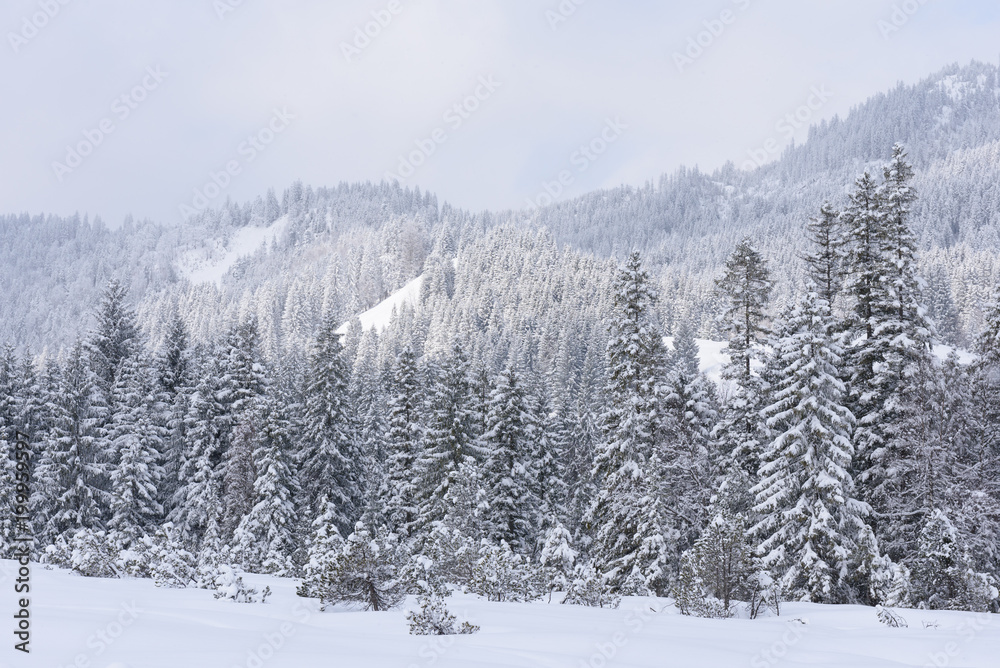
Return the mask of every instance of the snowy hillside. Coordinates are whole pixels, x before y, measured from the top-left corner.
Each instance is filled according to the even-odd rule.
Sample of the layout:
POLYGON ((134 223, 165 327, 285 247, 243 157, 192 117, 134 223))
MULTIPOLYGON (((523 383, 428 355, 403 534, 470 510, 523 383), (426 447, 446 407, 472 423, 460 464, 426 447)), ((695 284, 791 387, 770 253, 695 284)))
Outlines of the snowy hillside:
POLYGON ((236 229, 228 240, 217 239, 207 243, 205 247, 186 252, 177 260, 177 267, 181 275, 196 284, 203 283, 214 283, 221 286, 222 278, 233 266, 240 259, 251 255, 263 247, 267 247, 278 242, 288 225, 290 219, 286 214, 265 227, 248 226, 236 229))
MULTIPOLYGON (((909 628, 888 628, 877 621, 873 608, 788 603, 779 618, 712 620, 681 616, 665 599, 626 598, 617 610, 539 603, 491 603, 460 593, 447 601, 452 611, 482 627, 476 635, 435 637, 408 635, 403 609, 386 612, 319 612, 317 601, 296 597, 294 580, 249 576, 256 587, 270 586, 274 593, 265 604, 244 604, 214 599, 210 591, 195 589, 157 589, 149 580, 105 580, 34 568, 33 573, 33 631, 30 659, 4 649, 0 666, 98 666, 102 668, 219 668, 228 667, 309 668, 332 665, 344 668, 426 668, 627 666, 631 668, 714 668, 790 666, 847 667, 958 666, 976 668, 995 666, 1000 646, 1000 628, 990 615, 956 612, 900 610, 909 628)), ((0 578, 9 580, 15 562, 0 562, 0 578)))
POLYGON ((336 332, 343 334, 347 332, 351 324, 355 321, 359 321, 362 329, 366 331, 373 328, 382 331, 388 326, 392 319, 394 313, 398 312, 404 305, 415 307, 419 301, 420 292, 425 276, 422 274, 372 308, 360 314, 350 321, 342 325, 336 332))

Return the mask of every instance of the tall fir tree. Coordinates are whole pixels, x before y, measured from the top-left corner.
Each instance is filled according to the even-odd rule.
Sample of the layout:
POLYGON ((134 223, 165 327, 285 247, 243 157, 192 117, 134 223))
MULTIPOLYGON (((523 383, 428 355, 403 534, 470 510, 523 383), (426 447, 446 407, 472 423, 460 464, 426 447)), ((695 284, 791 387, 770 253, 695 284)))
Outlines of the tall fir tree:
POLYGON ((827 202, 822 205, 818 217, 811 220, 807 226, 807 235, 811 243, 813 250, 805 256, 809 277, 816 285, 819 296, 827 302, 832 309, 842 288, 846 257, 845 246, 840 214, 827 202))
POLYGON ((674 350, 669 359, 667 407, 672 416, 671 423, 676 433, 663 453, 664 473, 662 484, 662 495, 672 527, 678 538, 677 552, 681 552, 691 547, 708 520, 706 513, 717 476, 720 459, 711 438, 712 433, 718 420, 716 390, 711 381, 700 372, 699 350, 691 328, 685 323, 680 326, 674 339, 674 350))
POLYGON ((873 522, 878 538, 886 538, 893 530, 891 520, 884 522, 878 519, 894 514, 893 471, 896 460, 907 458, 905 441, 890 434, 900 422, 908 382, 918 382, 919 371, 933 366, 931 347, 934 331, 921 303, 920 283, 915 271, 915 241, 909 229, 910 208, 916 196, 909 184, 913 174, 902 147, 897 144, 880 186, 866 172, 857 182, 844 218, 849 231, 851 273, 847 289, 854 299, 853 342, 849 352, 851 408, 858 420, 854 438, 856 451, 855 477, 864 498, 874 509, 873 522))
POLYGON ((764 564, 782 580, 784 590, 795 599, 827 603, 847 602, 854 600, 843 580, 869 507, 855 498, 855 486, 850 472, 853 453, 852 434, 854 417, 845 405, 846 386, 839 378, 838 368, 844 356, 834 332, 835 325, 828 302, 819 295, 813 283, 802 299, 787 310, 774 341, 773 403, 762 411, 775 437, 764 450, 759 482, 754 488, 757 504, 754 509, 762 518, 752 530, 759 538, 764 564))
POLYGON ((439 363, 429 365, 429 395, 427 401, 427 424, 421 456, 418 466, 420 481, 420 522, 425 526, 443 519, 449 510, 449 492, 459 479, 463 467, 477 465, 483 452, 476 442, 468 363, 464 349, 456 339, 449 354, 439 363))
POLYGON ((407 347, 398 356, 395 369, 393 393, 389 400, 388 413, 388 432, 386 440, 387 459, 384 479, 380 491, 382 509, 389 529, 403 536, 412 536, 419 524, 419 490, 416 465, 419 460, 422 441, 422 427, 419 413, 421 388, 419 383, 416 358, 411 348, 407 347))
POLYGON ((723 369, 723 378, 732 384, 732 392, 726 403, 724 415, 716 430, 717 436, 724 450, 731 454, 728 467, 738 467, 753 479, 758 470, 761 444, 766 435, 762 431, 759 416, 766 388, 763 380, 752 372, 753 362, 762 359, 758 347, 767 334, 764 324, 772 283, 766 260, 753 247, 749 239, 743 239, 727 261, 724 275, 716 281, 716 290, 727 302, 724 320, 728 333, 727 351, 730 359, 723 369))
POLYGON ((298 495, 299 483, 293 469, 292 428, 289 419, 280 403, 274 402, 263 410, 265 415, 260 432, 255 436, 253 453, 255 476, 253 484, 253 505, 242 518, 234 533, 234 556, 248 570, 282 576, 291 576, 295 568, 293 557, 300 543, 295 533, 297 523, 295 500, 298 495))
POLYGON ((86 361, 83 344, 79 342, 73 347, 62 369, 51 369, 46 402, 51 421, 43 437, 43 449, 35 472, 36 484, 32 492, 32 504, 43 544, 51 541, 58 535, 84 528, 102 529, 106 520, 111 497, 107 478, 108 468, 105 431, 103 427, 106 411, 103 397, 98 388, 98 380, 86 361))
POLYGON ((217 360, 209 357, 203 361, 198 375, 200 379, 192 395, 185 417, 185 444, 184 457, 179 469, 178 489, 175 493, 169 518, 193 546, 199 545, 213 526, 217 532, 222 521, 223 460, 228 444, 228 418, 225 405, 220 398, 220 373, 217 360))
POLYGON ((530 417, 527 412, 524 389, 520 376, 510 363, 496 380, 487 415, 487 430, 481 439, 487 454, 483 469, 484 486, 489 498, 488 537, 495 543, 505 542, 518 553, 525 554, 533 550, 536 531, 533 514, 540 500, 535 496, 529 447, 531 434, 530 417))
POLYGON ((668 551, 662 532, 658 477, 662 471, 658 456, 663 390, 664 354, 662 337, 650 318, 656 303, 656 294, 638 253, 632 253, 616 278, 614 300, 614 313, 609 327, 607 407, 602 419, 604 438, 595 456, 594 473, 600 486, 590 512, 590 520, 596 529, 592 555, 611 590, 621 592, 635 572, 648 590, 662 592, 666 588, 668 551))
POLYGON ((163 510, 158 489, 164 478, 161 449, 163 429, 157 423, 154 413, 154 384, 149 375, 150 367, 136 354, 123 360, 112 391, 112 400, 116 410, 112 416, 109 435, 116 455, 110 476, 113 499, 111 503, 112 515, 108 527, 117 533, 123 544, 128 545, 146 533, 150 533, 162 518, 163 510))
POLYGON ((96 323, 87 342, 88 355, 91 367, 96 375, 100 390, 109 393, 119 369, 125 360, 138 352, 142 346, 142 340, 135 313, 128 303, 128 291, 119 280, 113 279, 107 285, 95 314, 96 323))
POLYGON ((324 497, 339 511, 335 521, 341 533, 348 533, 363 511, 364 485, 366 464, 356 432, 357 420, 348 390, 349 372, 335 321, 328 315, 325 319, 312 352, 307 373, 305 407, 303 419, 303 447, 299 455, 304 490, 312 513, 317 516, 327 509, 320 506, 324 497))

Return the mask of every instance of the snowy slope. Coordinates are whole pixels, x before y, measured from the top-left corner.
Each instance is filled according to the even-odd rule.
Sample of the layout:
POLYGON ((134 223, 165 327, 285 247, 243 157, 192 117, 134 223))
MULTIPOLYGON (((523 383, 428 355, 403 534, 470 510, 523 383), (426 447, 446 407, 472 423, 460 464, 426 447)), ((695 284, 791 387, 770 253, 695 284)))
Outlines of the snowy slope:
POLYGON ((179 258, 177 265, 180 274, 193 283, 214 283, 220 286, 222 278, 239 259, 251 255, 264 245, 269 245, 280 237, 289 223, 288 215, 280 217, 267 227, 239 227, 228 241, 214 240, 208 243, 206 247, 188 251, 179 258))
MULTIPOLYGON (((546 604, 489 603, 468 595, 456 595, 447 601, 453 613, 482 626, 478 635, 431 637, 409 636, 403 610, 384 612, 320 612, 315 601, 297 598, 292 580, 249 575, 256 587, 267 583, 275 593, 266 604, 244 604, 215 600, 208 590, 159 589, 147 580, 102 580, 85 578, 32 566, 32 626, 31 655, 16 653, 8 641, 0 652, 0 666, 20 667, 169 668, 320 668, 474 668, 497 667, 564 668, 596 667, 661 668, 881 667, 930 666, 995 667, 1000 650, 1000 621, 994 616, 952 612, 901 610, 910 628, 891 629, 878 623, 872 607, 784 604, 781 617, 756 620, 707 620, 681 616, 662 599, 626 599, 617 610, 546 604), (924 629, 924 622, 934 622, 939 626, 924 629)), ((13 562, 0 562, 1 586, 9 593, 13 562)))
MULTIPOLYGON (((405 304, 415 307, 419 302, 419 297, 424 278, 422 273, 374 307, 357 316, 354 320, 359 320, 364 331, 375 328, 379 331, 384 330, 390 322, 394 311, 398 311, 405 304)), ((346 333, 353 320, 343 325, 336 331, 341 334, 346 333)))

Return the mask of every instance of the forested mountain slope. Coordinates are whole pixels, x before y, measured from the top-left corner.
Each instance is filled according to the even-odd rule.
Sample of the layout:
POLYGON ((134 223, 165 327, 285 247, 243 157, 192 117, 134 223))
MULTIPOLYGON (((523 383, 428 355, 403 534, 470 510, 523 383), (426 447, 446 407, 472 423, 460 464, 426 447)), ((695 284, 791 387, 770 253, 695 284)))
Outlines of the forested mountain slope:
MULTIPOLYGON (((703 336, 718 336, 713 281, 737 241, 747 235, 778 268, 774 305, 779 311, 800 281, 804 225, 825 200, 842 207, 849 184, 862 170, 880 167, 895 140, 906 144, 917 173, 913 227, 919 238, 928 306, 944 339, 963 344, 982 326, 982 309, 997 282, 1000 239, 1000 86, 995 65, 952 66, 912 86, 901 85, 858 106, 846 117, 812 127, 807 143, 789 148, 778 161, 749 171, 730 165, 710 173, 684 168, 639 188, 625 187, 597 192, 531 212, 469 213, 439 203, 433 195, 388 184, 362 184, 313 189, 296 183, 278 198, 272 191, 252 202, 234 203, 198 215, 179 227, 130 219, 113 230, 97 219, 18 215, 0 216, 0 281, 5 287, 0 306, 0 341, 54 353, 91 326, 87 318, 108 278, 123 279, 154 342, 163 338, 156 324, 178 309, 195 337, 203 341, 248 313, 257 313, 268 349, 300 344, 313 334, 323 311, 333 309, 343 320, 375 304, 426 269, 452 281, 446 262, 483 243, 487 231, 501 225, 513 229, 546 229, 558 244, 568 246, 573 257, 622 258, 628 249, 639 248, 662 286, 661 312, 668 331, 689 319, 703 336), (258 247, 245 244, 266 237, 258 247)), ((516 278, 495 267, 489 271, 495 281, 508 282, 516 278)))

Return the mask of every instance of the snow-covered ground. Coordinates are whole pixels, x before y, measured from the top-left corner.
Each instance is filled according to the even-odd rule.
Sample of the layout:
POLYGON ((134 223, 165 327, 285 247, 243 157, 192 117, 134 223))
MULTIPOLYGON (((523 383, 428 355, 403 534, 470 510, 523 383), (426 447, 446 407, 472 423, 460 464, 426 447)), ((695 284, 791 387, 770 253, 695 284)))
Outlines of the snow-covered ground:
MULTIPOLYGON (((14 652, 10 637, 0 655, 0 666, 115 668, 314 668, 466 668, 489 667, 571 668, 656 667, 712 668, 806 666, 861 667, 940 666, 994 668, 1000 664, 1000 616, 953 612, 901 610, 909 628, 889 628, 879 623, 872 607, 784 604, 781 617, 756 620, 707 620, 681 616, 662 599, 625 599, 617 611, 544 603, 491 603, 463 594, 448 599, 449 608, 460 618, 481 625, 481 632, 470 636, 429 637, 409 636, 404 609, 388 612, 319 612, 317 602, 296 597, 294 580, 247 576, 255 586, 269 585, 274 593, 265 605, 215 600, 207 590, 157 589, 150 581, 92 579, 32 567, 31 655, 14 652)), ((0 579, 8 601, 6 617, 10 625, 12 562, 0 562, 0 579)))
POLYGON ((214 240, 202 248, 186 252, 178 261, 178 269, 181 274, 193 283, 214 283, 220 286, 222 278, 239 259, 251 255, 265 245, 279 238, 287 226, 289 219, 287 215, 279 218, 267 227, 244 227, 237 229, 228 241, 214 240))
POLYGON ((380 332, 386 328, 391 321, 393 313, 399 311, 404 304, 414 306, 418 304, 421 287, 425 276, 421 274, 375 306, 359 315, 353 320, 341 326, 337 331, 341 334, 346 333, 352 321, 359 320, 364 331, 375 328, 380 332))

